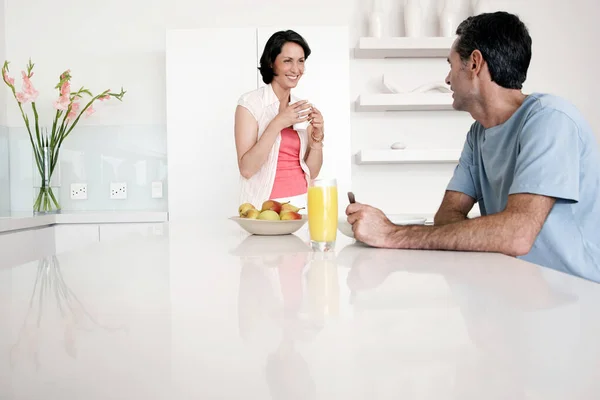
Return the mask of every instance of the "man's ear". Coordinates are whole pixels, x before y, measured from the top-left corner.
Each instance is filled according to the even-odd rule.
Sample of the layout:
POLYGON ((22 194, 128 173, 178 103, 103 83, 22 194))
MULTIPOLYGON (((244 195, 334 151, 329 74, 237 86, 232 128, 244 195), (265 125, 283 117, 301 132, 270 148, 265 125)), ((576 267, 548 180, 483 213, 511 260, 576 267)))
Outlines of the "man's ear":
POLYGON ((467 66, 469 71, 474 75, 478 75, 483 67, 484 61, 482 53, 478 50, 474 50, 471 55, 469 62, 467 66))

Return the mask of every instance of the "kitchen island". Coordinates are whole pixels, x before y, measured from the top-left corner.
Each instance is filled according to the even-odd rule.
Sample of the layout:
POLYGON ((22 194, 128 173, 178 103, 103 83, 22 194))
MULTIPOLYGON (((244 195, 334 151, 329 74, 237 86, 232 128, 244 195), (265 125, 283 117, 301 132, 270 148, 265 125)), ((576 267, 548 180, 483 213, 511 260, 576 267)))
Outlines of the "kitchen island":
POLYGON ((0 269, 0 399, 58 399, 420 399, 597 399, 600 392, 600 285, 499 254, 458 252, 381 250, 368 247, 338 233, 335 253, 314 253, 308 245, 307 225, 291 236, 250 236, 231 221, 202 220, 168 224, 161 234, 129 237, 47 257, 21 265, 0 269))

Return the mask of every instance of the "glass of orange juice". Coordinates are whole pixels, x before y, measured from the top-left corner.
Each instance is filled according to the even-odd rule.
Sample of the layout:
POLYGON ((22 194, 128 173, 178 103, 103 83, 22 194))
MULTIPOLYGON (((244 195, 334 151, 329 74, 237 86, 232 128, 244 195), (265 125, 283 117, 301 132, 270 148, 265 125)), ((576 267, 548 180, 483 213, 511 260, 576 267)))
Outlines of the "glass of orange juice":
POLYGON ((329 251, 334 249, 337 233, 338 211, 338 202, 337 183, 336 179, 315 179, 310 182, 308 190, 307 200, 308 222, 310 238, 313 249, 321 251, 329 251))

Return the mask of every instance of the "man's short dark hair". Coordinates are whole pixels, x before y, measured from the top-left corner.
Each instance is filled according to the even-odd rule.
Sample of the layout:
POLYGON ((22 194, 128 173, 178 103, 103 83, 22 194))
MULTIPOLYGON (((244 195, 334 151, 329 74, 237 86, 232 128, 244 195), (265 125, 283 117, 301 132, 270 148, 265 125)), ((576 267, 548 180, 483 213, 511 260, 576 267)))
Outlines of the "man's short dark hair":
POLYGON ((475 50, 479 50, 488 65, 492 81, 496 82, 499 86, 510 89, 521 89, 526 79, 532 53, 532 40, 524 23, 515 15, 505 12, 493 12, 469 17, 458 26, 456 33, 458 37, 455 49, 465 63, 475 50))
POLYGON ((290 42, 296 43, 302 47, 304 52, 304 57, 306 60, 311 53, 310 48, 302 36, 292 30, 287 30, 285 31, 279 31, 273 34, 268 40, 266 44, 260 60, 260 65, 259 69, 264 83, 267 84, 271 83, 275 74, 272 66, 274 63, 276 58, 280 53, 285 43, 290 42))

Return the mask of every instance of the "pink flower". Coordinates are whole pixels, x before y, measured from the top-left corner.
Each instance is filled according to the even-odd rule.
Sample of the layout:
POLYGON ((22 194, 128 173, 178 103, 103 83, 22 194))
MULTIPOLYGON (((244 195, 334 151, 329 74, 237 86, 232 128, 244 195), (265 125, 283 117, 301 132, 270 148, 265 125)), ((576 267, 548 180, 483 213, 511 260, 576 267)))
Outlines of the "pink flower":
POLYGON ((109 100, 111 96, 109 95, 104 95, 106 96, 102 96, 97 99, 101 101, 109 100))
POLYGON ((16 98, 19 103, 24 103, 28 102, 28 98, 25 94, 21 92, 18 92, 14 95, 16 95, 16 98))
POLYGON ((23 92, 27 94, 31 97, 33 102, 37 97, 39 93, 33 86, 30 80, 30 79, 33 75, 33 73, 29 76, 23 71, 22 70, 23 84, 23 92))
POLYGON ((70 83, 67 81, 65 81, 62 85, 60 89, 61 96, 69 96, 71 91, 70 83))
POLYGON ((70 120, 74 120, 77 116, 80 106, 81 105, 77 102, 73 102, 71 105, 71 110, 67 116, 67 119, 70 120))
POLYGON ((65 96, 61 95, 58 99, 53 102, 53 105, 55 109, 65 111, 67 110, 70 103, 70 100, 68 96, 65 96))
POLYGON ((85 114, 89 117, 90 116, 94 113, 95 113, 95 110, 91 104, 86 110, 85 114))
POLYGON ((14 84, 14 78, 11 78, 8 74, 6 70, 4 70, 4 74, 3 76, 5 81, 8 82, 9 85, 13 86, 14 84))
POLYGON ((23 88, 22 92, 16 93, 17 100, 21 103, 26 103, 30 101, 34 101, 38 98, 39 93, 33 86, 30 79, 33 75, 33 73, 29 76, 22 70, 23 88))

